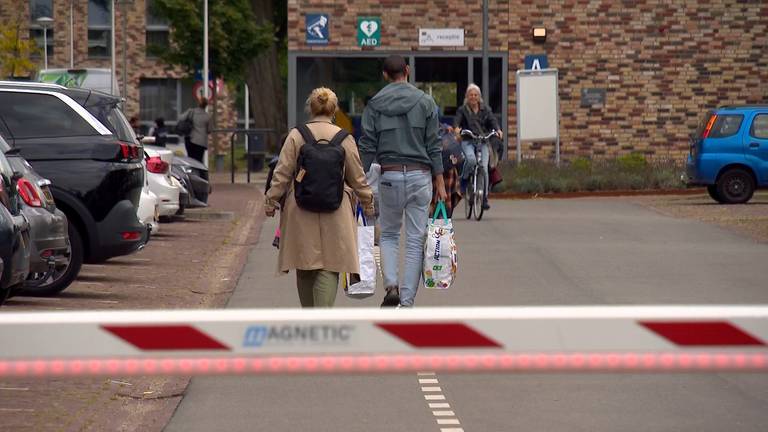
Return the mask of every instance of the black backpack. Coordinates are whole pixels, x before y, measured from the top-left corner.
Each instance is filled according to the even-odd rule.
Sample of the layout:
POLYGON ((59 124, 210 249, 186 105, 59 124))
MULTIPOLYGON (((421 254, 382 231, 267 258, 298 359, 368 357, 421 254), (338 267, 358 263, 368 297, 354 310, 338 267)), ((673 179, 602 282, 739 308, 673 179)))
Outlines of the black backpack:
POLYGON ((294 189, 295 199, 299 207, 305 210, 322 213, 333 212, 341 206, 344 191, 345 159, 345 151, 341 144, 350 133, 342 129, 330 140, 316 140, 307 126, 304 124, 297 127, 305 142, 300 151, 297 166, 297 171, 294 181, 294 189))

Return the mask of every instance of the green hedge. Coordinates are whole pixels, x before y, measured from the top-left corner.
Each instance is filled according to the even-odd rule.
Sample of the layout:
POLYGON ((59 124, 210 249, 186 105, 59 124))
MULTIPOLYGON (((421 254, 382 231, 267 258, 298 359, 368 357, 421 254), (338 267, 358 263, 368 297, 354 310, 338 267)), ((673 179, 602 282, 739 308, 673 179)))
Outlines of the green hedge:
POLYGON ((686 187, 680 178, 684 168, 684 163, 673 160, 648 160, 641 154, 634 153, 611 159, 596 159, 580 158, 562 162, 560 168, 550 161, 532 160, 524 161, 519 164, 512 162, 503 162, 500 166, 504 180, 493 189, 497 192, 534 193, 554 193, 588 191, 621 190, 675 189, 686 187))

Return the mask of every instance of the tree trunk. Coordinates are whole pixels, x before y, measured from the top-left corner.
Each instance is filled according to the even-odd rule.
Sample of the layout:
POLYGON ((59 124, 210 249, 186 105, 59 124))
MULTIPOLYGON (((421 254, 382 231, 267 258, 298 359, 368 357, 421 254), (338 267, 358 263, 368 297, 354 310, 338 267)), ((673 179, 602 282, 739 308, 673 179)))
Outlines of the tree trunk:
MULTIPOLYGON (((254 127, 271 129, 276 132, 265 136, 270 147, 274 149, 278 137, 287 130, 287 120, 286 89, 282 82, 279 71, 278 42, 274 42, 272 46, 250 61, 246 68, 246 81, 249 87, 251 112, 254 127)), ((252 5, 257 24, 262 25, 273 22, 273 0, 251 0, 252 5)))

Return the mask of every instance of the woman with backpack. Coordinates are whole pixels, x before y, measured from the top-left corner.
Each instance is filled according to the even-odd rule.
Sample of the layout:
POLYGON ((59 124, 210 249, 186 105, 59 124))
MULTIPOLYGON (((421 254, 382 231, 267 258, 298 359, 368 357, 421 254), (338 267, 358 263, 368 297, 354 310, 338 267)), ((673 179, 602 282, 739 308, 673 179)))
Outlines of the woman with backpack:
POLYGON ((281 151, 265 201, 265 214, 271 218, 279 208, 281 236, 277 270, 282 274, 296 269, 298 294, 302 307, 332 307, 335 301, 340 273, 359 273, 357 246, 357 225, 354 212, 356 201, 353 196, 353 191, 367 215, 374 215, 373 194, 367 183, 354 138, 332 122, 338 107, 338 101, 334 92, 326 88, 314 89, 305 103, 311 118, 309 122, 290 131, 281 151))

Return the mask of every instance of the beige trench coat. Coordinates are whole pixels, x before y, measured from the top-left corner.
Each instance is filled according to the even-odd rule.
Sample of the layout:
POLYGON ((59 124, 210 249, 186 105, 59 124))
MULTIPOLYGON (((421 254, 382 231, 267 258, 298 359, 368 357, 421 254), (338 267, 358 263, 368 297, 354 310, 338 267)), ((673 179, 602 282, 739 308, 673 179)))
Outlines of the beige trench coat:
MULTIPOLYGON (((372 209, 373 193, 367 184, 355 140, 351 135, 341 143, 346 153, 345 172, 346 191, 340 208, 331 213, 319 213, 302 210, 296 203, 293 190, 293 184, 300 148, 305 143, 298 130, 293 129, 289 134, 281 151, 270 188, 266 196, 267 204, 282 207, 280 213, 280 224, 281 234, 278 264, 278 273, 287 272, 294 269, 313 270, 321 269, 336 272, 358 273, 359 269, 357 246, 357 225, 354 214, 352 191, 365 209, 372 209), (285 199, 284 205, 277 204, 285 199)), ((341 128, 331 123, 330 118, 319 117, 312 120, 319 123, 309 123, 308 126, 316 139, 330 140, 341 128)))

